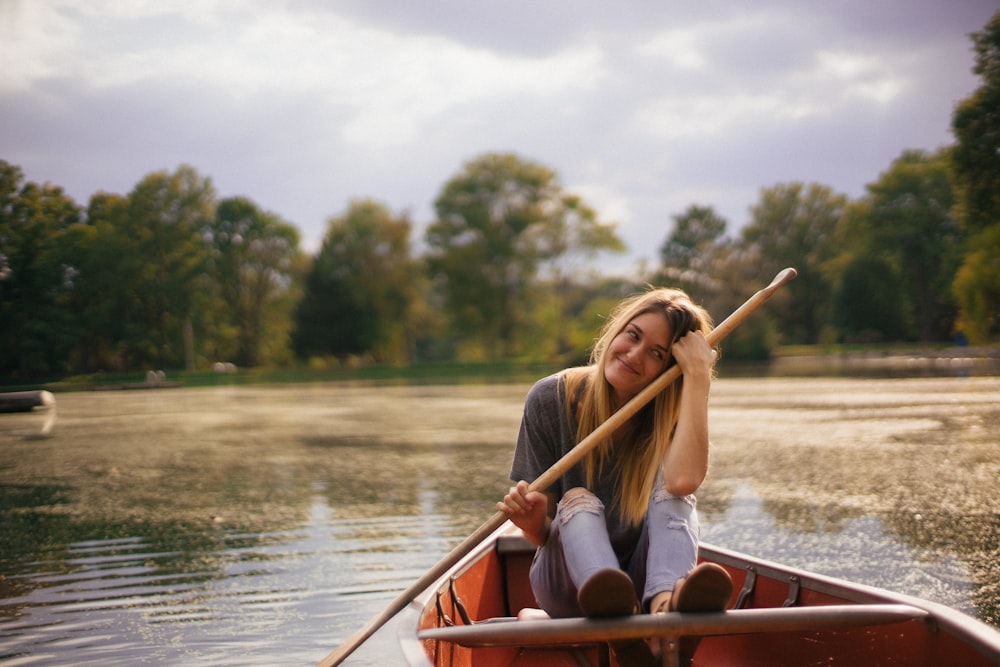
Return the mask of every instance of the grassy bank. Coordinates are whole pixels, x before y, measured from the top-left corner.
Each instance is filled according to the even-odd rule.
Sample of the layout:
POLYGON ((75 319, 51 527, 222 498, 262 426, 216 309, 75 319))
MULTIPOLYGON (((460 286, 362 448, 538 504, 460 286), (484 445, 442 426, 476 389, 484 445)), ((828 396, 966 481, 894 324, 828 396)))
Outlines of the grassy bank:
MULTIPOLYGON (((233 385, 263 383, 366 382, 406 384, 439 384, 529 382, 561 369, 560 363, 509 361, 399 365, 358 365, 317 369, 308 367, 235 369, 186 371, 167 371, 158 377, 145 372, 123 373, 103 373, 63 378, 41 379, 37 382, 5 385, 0 380, 0 391, 43 389, 56 392, 67 391, 233 385)), ((878 376, 882 377, 967 374, 982 375, 1000 375, 1000 346, 967 347, 923 344, 888 344, 884 345, 788 346, 778 349, 770 361, 749 363, 723 356, 719 376, 878 376)))
POLYGON ((533 362, 498 361, 477 363, 446 363, 403 365, 371 365, 318 369, 302 367, 288 368, 271 368, 231 369, 219 372, 210 369, 194 371, 164 371, 161 376, 146 372, 122 373, 104 373, 45 380, 36 383, 0 386, 0 391, 18 391, 32 389, 45 389, 55 392, 93 390, 113 390, 155 388, 169 388, 179 386, 214 386, 273 383, 355 382, 393 384, 473 384, 532 381, 559 369, 558 365, 533 362))

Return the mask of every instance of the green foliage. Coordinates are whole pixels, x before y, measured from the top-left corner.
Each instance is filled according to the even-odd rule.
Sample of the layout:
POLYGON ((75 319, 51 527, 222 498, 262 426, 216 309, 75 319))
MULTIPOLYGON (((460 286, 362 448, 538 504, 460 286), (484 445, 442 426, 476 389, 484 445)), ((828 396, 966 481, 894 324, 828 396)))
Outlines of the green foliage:
POLYGON ((522 331, 529 325, 536 295, 532 287, 541 269, 548 268, 557 287, 571 272, 561 262, 574 255, 592 256, 600 250, 619 250, 623 247, 610 225, 597 223, 595 213, 578 198, 563 192, 552 169, 509 153, 489 153, 468 162, 459 173, 445 184, 435 202, 437 220, 427 228, 425 238, 428 248, 427 264, 432 282, 444 295, 444 305, 454 331, 464 339, 481 341, 480 353, 488 358, 517 355, 523 343, 522 331))
POLYGON ((344 217, 332 218, 321 249, 306 278, 305 293, 296 312, 296 327, 292 342, 299 357, 333 355, 343 360, 352 355, 370 354, 378 361, 407 360, 410 349, 410 310, 416 296, 416 264, 411 260, 409 241, 411 225, 407 217, 393 217, 387 208, 371 200, 353 201, 344 217))
POLYGON ((558 195, 554 172, 541 165, 523 160, 512 154, 488 154, 467 163, 461 172, 446 183, 435 202, 437 220, 428 227, 425 238, 430 251, 427 260, 433 283, 441 288, 454 330, 465 337, 480 337, 484 340, 488 356, 511 356, 516 349, 518 329, 523 325, 530 295, 527 288, 535 277, 540 260, 551 257, 551 242, 559 236, 554 228, 558 223, 545 209, 544 203, 554 201, 558 195))
MULTIPOLYGON (((867 239, 866 253, 877 253, 894 268, 898 276, 895 286, 904 310, 913 314, 914 330, 906 332, 906 337, 927 341, 949 340, 955 308, 949 288, 960 258, 959 254, 963 243, 961 231, 951 214, 953 199, 948 173, 948 159, 946 150, 931 155, 921 151, 905 151, 877 181, 867 187, 869 203, 866 233, 859 233, 856 238, 867 239)), ((879 286, 871 285, 873 292, 879 291, 879 286)), ((887 332, 894 337, 900 334, 887 332)))
POLYGON ((952 216, 953 195, 950 182, 947 149, 933 153, 906 151, 875 181, 867 186, 867 196, 850 204, 837 229, 834 244, 840 251, 825 267, 834 289, 832 323, 837 329, 839 338, 846 341, 942 341, 950 339, 956 309, 950 288, 963 245, 961 230, 952 216))
POLYGON ((683 289, 697 302, 713 312, 720 297, 716 276, 728 258, 731 243, 725 235, 728 222, 709 207, 692 204, 683 214, 672 216, 674 224, 670 233, 660 248, 661 267, 653 279, 653 283, 683 289))
POLYGON ((725 234, 728 223, 710 206, 701 206, 693 204, 682 214, 673 216, 674 226, 669 236, 660 249, 660 257, 663 267, 679 277, 689 270, 699 271, 703 268, 700 264, 725 234))
POLYGON ((81 218, 79 207, 57 186, 26 183, 19 167, 0 161, 0 373, 12 377, 28 377, 68 371, 70 353, 79 327, 79 321, 71 307, 71 297, 78 271, 74 263, 74 247, 80 238, 73 230, 81 218))
POLYGON ((248 200, 222 205, 222 215, 217 220, 214 190, 193 168, 184 166, 172 173, 158 172, 146 176, 127 197, 97 192, 91 199, 85 214, 57 187, 24 182, 19 169, 0 162, 0 242, 0 338, 0 374, 9 379, 82 372, 189 368, 221 358, 217 354, 232 349, 245 364, 261 359, 261 348, 272 359, 282 358, 281 339, 287 340, 289 313, 288 294, 293 293, 293 270, 298 263, 298 232, 294 227, 260 211, 248 200), (243 235, 239 243, 223 242, 226 233, 238 229, 243 235), (249 214, 244 221, 235 211, 249 214))
POLYGON ((1000 334, 1000 259, 1000 225, 992 225, 972 237, 968 244, 969 250, 962 265, 956 273, 953 288, 955 296, 963 304, 955 326, 957 331, 965 334, 970 342, 981 343, 996 339, 1000 334))
POLYGON ((956 138, 952 157, 960 208, 960 219, 971 234, 1000 222, 1000 102, 1000 11, 992 17, 983 30, 972 34, 975 57, 973 72, 981 77, 980 87, 956 106, 952 119, 952 130, 956 138))
POLYGON ((209 179, 201 177, 191 166, 181 166, 173 174, 163 171, 148 174, 129 194, 123 241, 127 255, 119 265, 120 276, 132 291, 133 310, 129 315, 136 326, 131 342, 157 368, 193 368, 193 320, 212 305, 202 279, 208 271, 209 252, 203 236, 214 215, 215 191, 209 179))
POLYGON ((789 183, 761 190, 760 202, 751 208, 752 220, 742 231, 742 242, 752 256, 756 257, 762 286, 783 268, 791 266, 797 269, 798 277, 788 285, 789 300, 770 307, 787 342, 796 343, 816 342, 829 316, 832 287, 822 269, 825 262, 829 261, 836 251, 831 239, 847 204, 846 196, 834 193, 829 187, 818 184, 789 183))
POLYGON ((834 297, 832 322, 846 343, 871 343, 898 340, 904 340, 908 333, 907 318, 904 311, 904 302, 900 297, 899 290, 900 280, 889 261, 882 257, 863 255, 852 260, 842 273, 839 286, 834 297))
POLYGON ((98 192, 91 197, 86 214, 87 224, 93 238, 86 252, 81 253, 81 278, 76 296, 78 307, 86 323, 86 337, 80 341, 80 359, 77 370, 91 372, 102 370, 121 371, 137 368, 150 367, 144 352, 148 347, 144 342, 145 330, 142 322, 135 318, 134 314, 141 311, 141 293, 131 281, 134 269, 136 250, 129 232, 129 201, 127 197, 98 192))
POLYGON ((753 362, 769 361, 772 357, 774 350, 778 345, 779 339, 774 319, 762 313, 762 316, 749 319, 723 343, 720 359, 723 363, 728 359, 753 362))
POLYGON ((262 359, 262 341, 287 334, 287 328, 281 327, 281 296, 292 283, 298 255, 299 234, 297 229, 274 214, 262 211, 254 202, 240 196, 219 201, 214 218, 210 223, 207 234, 211 257, 212 284, 218 288, 220 299, 217 307, 209 313, 222 321, 215 325, 221 330, 216 338, 227 342, 226 329, 233 331, 235 340, 213 356, 217 359, 234 359, 239 366, 256 367, 262 359))
POLYGON ((996 240, 1000 223, 1000 90, 1000 11, 992 17, 983 30, 972 35, 976 56, 973 71, 981 77, 981 86, 955 108, 952 120, 952 128, 956 141, 951 154, 957 201, 957 218, 968 236, 965 259, 952 290, 960 306, 959 326, 973 342, 984 343, 997 336, 997 321, 1000 303, 997 297, 996 240))

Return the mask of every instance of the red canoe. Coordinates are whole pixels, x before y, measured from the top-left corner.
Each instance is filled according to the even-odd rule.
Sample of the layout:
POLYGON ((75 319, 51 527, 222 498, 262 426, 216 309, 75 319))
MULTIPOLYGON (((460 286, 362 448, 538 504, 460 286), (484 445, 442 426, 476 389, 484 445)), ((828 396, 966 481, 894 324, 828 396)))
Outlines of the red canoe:
POLYGON ((535 606, 527 576, 534 548, 508 523, 431 586, 407 608, 400 629, 400 641, 407 664, 423 666, 533 666, 550 667, 587 665, 612 667, 619 665, 607 647, 609 641, 640 636, 658 644, 664 666, 681 664, 675 647, 680 636, 701 636, 693 666, 729 665, 771 667, 812 665, 862 667, 870 664, 921 667, 1000 665, 1000 630, 940 604, 806 572, 702 544, 699 559, 717 563, 730 571, 735 587, 729 610, 721 613, 641 615, 609 620, 574 619, 515 621, 518 609, 535 606))

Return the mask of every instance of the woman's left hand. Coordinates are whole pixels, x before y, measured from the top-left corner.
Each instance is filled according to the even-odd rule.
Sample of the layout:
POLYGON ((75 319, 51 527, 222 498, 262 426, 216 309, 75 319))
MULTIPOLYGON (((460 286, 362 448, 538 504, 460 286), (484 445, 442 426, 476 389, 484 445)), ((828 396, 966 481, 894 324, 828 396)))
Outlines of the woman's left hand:
POLYGON ((691 331, 676 341, 671 348, 671 352, 682 373, 686 376, 703 371, 708 375, 717 358, 717 351, 712 348, 701 331, 691 331))

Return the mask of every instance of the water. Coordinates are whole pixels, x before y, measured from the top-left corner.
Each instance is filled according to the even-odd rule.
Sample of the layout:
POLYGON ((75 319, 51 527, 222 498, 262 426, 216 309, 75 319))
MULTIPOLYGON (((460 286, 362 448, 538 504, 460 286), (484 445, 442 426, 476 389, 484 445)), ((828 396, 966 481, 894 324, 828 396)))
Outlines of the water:
MULTIPOLYGON (((507 486, 506 473, 527 385, 403 387, 319 384, 57 394, 58 418, 51 438, 33 438, 40 415, 0 415, 0 662, 12 665, 114 664, 305 665, 314 663, 374 616, 450 549, 492 515, 494 502, 507 486)), ((1000 379, 984 377, 902 380, 720 379, 712 397, 713 468, 699 495, 706 542, 940 602, 1000 626, 1000 506, 994 490, 1000 469, 1000 379)), ((394 621, 360 648, 346 664, 379 665, 399 663, 394 621)))

